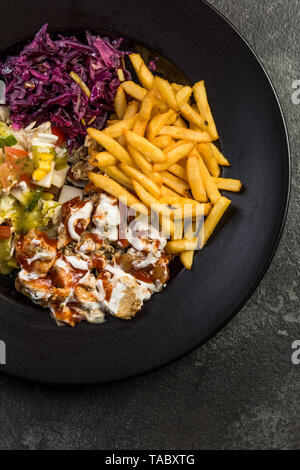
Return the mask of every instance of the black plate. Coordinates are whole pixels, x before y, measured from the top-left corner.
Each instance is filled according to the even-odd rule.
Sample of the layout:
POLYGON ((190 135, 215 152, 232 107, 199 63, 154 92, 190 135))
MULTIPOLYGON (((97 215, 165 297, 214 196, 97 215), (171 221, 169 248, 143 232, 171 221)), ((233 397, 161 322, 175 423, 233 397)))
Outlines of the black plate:
POLYGON ((51 31, 92 29, 113 32, 159 52, 176 64, 193 81, 205 79, 225 154, 229 157, 233 167, 224 171, 224 176, 242 179, 246 189, 243 194, 229 194, 233 205, 214 237, 197 257, 192 272, 181 270, 164 291, 147 303, 142 312, 131 323, 112 319, 101 325, 80 324, 75 328, 58 328, 46 311, 35 307, 3 285, 0 289, 1 296, 16 304, 9 311, 2 308, 0 314, 0 338, 7 343, 7 364, 0 369, 19 376, 41 381, 61 383, 80 383, 101 382, 120 379, 145 372, 168 363, 201 344, 215 333, 238 311, 254 290, 269 265, 279 240, 286 212, 289 190, 289 152, 285 125, 274 90, 260 63, 238 32, 219 14, 204 2, 189 0, 171 0, 144 2, 137 0, 118 1, 114 0, 56 0, 55 5, 50 2, 11 0, 1 7, 0 48, 3 50, 15 43, 30 37, 48 20, 51 31))

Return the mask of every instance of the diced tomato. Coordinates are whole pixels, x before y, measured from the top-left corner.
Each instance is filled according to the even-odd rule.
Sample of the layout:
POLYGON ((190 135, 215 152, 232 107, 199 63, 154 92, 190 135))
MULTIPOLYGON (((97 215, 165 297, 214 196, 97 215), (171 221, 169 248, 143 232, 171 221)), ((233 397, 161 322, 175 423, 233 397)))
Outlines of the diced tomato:
POLYGON ((19 182, 25 179, 25 175, 31 176, 32 171, 32 167, 31 162, 27 156, 23 157, 12 155, 5 155, 5 160, 0 163, 0 185, 1 189, 5 191, 7 190, 19 182))
POLYGON ((4 149, 5 154, 11 156, 21 157, 25 157, 28 156, 28 152, 24 150, 18 149, 13 147, 9 147, 5 146, 4 149))
POLYGON ((66 136, 64 132, 59 128, 55 126, 51 126, 52 132, 52 134, 56 135, 58 138, 58 142, 57 140, 56 145, 62 145, 66 140, 66 136))
POLYGON ((27 184, 28 187, 35 189, 37 186, 31 179, 31 175, 26 173, 22 173, 19 177, 17 183, 15 184, 18 184, 23 181, 27 184))
POLYGON ((11 234, 11 230, 10 226, 5 225, 1 225, 0 228, 0 240, 4 240, 10 238, 11 234))

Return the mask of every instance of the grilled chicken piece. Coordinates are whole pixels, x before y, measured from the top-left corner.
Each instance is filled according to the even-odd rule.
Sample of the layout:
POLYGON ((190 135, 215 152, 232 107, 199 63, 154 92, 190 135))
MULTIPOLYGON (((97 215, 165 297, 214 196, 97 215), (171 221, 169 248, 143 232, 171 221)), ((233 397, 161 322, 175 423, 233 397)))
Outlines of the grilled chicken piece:
POLYGON ((76 251, 80 253, 86 254, 90 254, 94 252, 98 251, 102 248, 103 244, 103 241, 97 234, 93 233, 84 233, 81 237, 76 247, 76 251))
POLYGON ((51 308, 52 314, 59 323, 66 323, 72 326, 83 320, 98 323, 104 321, 104 314, 99 303, 99 294, 96 288, 96 278, 88 272, 76 285, 71 288, 61 289, 54 289, 51 308))
POLYGON ((32 228, 26 235, 21 235, 18 240, 16 246, 16 254, 17 260, 21 268, 29 272, 33 271, 42 277, 46 275, 53 265, 56 259, 57 253, 57 241, 49 238, 46 234, 32 228))
POLYGON ((102 271, 98 277, 97 281, 97 285, 99 292, 101 301, 107 312, 116 317, 127 320, 135 316, 135 315, 140 309, 143 303, 143 301, 150 298, 151 294, 150 290, 145 285, 141 285, 134 277, 122 271, 119 267, 111 266, 107 266, 107 269, 112 269, 114 272, 102 271))
POLYGON ((78 323, 84 320, 93 323, 101 323, 105 320, 105 315, 97 303, 94 307, 89 305, 89 308, 85 309, 84 304, 78 303, 80 304, 74 304, 71 306, 63 306, 62 308, 58 306, 54 306, 50 307, 51 314, 58 324, 67 324, 73 327, 78 323))
POLYGON ((69 242, 70 244, 71 239, 70 237, 67 229, 63 223, 61 223, 58 227, 58 249, 61 249, 68 245, 69 242))
POLYGON ((88 150, 86 146, 82 146, 77 149, 73 149, 72 153, 69 158, 69 162, 73 164, 77 162, 82 159, 83 160, 87 159, 88 157, 88 150))
POLYGON ((15 285, 16 289, 24 295, 30 298, 33 302, 38 304, 44 307, 48 306, 53 293, 52 290, 51 283, 48 279, 42 278, 30 279, 30 275, 24 271, 20 271, 15 281, 15 285))
POLYGON ((79 322, 85 320, 84 312, 79 311, 77 308, 70 308, 70 307, 66 305, 62 306, 56 305, 55 304, 50 306, 50 310, 51 314, 58 324, 60 325, 64 323, 70 325, 70 326, 74 326, 79 322))
POLYGON ((155 254, 162 251, 165 246, 167 241, 165 237, 154 227, 149 224, 148 220, 145 216, 144 218, 138 218, 132 221, 129 225, 127 231, 127 238, 130 245, 138 251, 141 251, 155 254))
POLYGON ((167 258, 164 257, 163 256, 153 268, 151 275, 157 285, 159 282, 162 286, 168 281, 169 277, 169 273, 168 262, 167 258))
POLYGON ((128 288, 125 292, 123 296, 120 301, 118 311, 116 315, 115 316, 121 319, 125 320, 129 320, 135 316, 136 314, 140 309, 142 305, 142 303, 138 297, 133 293, 131 289, 128 288))
POLYGON ((158 252, 156 254, 140 252, 132 248, 124 254, 120 256, 118 255, 112 260, 118 263, 124 271, 143 281, 162 285, 166 283, 169 277, 168 260, 165 255, 158 252))
POLYGON ((83 188, 87 184, 88 180, 88 175, 86 174, 90 171, 94 170, 94 167, 87 162, 82 160, 78 160, 75 164, 72 165, 68 172, 67 179, 69 181, 75 186, 83 188))
POLYGON ((85 286, 78 284, 77 284, 74 289, 74 296, 77 301, 78 302, 83 304, 93 302, 97 302, 99 301, 99 297, 96 290, 89 286, 85 286))
POLYGON ((75 252, 83 256, 89 256, 91 263, 91 268, 100 270, 104 268, 107 262, 107 259, 111 259, 115 252, 116 248, 105 241, 101 239, 99 235, 95 233, 84 233, 81 237, 80 242, 77 244, 75 252))
POLYGON ((82 234, 87 228, 90 222, 90 219, 93 208, 93 203, 90 201, 81 201, 79 197, 76 197, 71 200, 66 202, 62 207, 62 222, 58 228, 58 248, 60 249, 64 247, 72 240, 79 242, 82 234))

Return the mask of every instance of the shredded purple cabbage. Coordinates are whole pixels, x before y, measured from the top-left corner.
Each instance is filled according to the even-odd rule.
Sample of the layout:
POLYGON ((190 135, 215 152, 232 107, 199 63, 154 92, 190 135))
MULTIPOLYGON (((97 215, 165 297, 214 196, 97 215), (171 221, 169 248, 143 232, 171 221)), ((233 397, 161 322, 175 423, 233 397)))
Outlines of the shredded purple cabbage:
POLYGON ((113 102, 116 91, 120 84, 117 73, 117 69, 122 69, 126 80, 131 78, 130 74, 125 68, 123 57, 129 53, 118 49, 124 39, 110 40, 106 37, 94 36, 87 31, 86 36, 87 44, 83 44, 75 37, 64 37, 60 35, 57 40, 52 40, 48 32, 46 23, 35 36, 32 42, 24 48, 18 56, 8 58, 5 63, 0 63, 0 73, 6 84, 6 103, 9 107, 11 120, 16 129, 27 126, 33 121, 41 122, 49 120, 65 132, 69 149, 80 146, 83 142, 87 126, 92 122, 93 127, 101 129, 105 126, 108 114, 113 110, 113 102), (75 72, 89 88, 91 92, 90 99, 69 76, 71 71, 75 72))

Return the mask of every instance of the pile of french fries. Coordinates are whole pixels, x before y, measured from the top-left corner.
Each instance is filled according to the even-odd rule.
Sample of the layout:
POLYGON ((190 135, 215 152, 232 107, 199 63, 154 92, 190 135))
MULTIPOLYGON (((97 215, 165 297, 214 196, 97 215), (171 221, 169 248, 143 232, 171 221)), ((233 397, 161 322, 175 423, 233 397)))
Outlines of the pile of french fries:
POLYGON ((89 179, 98 188, 117 198, 123 198, 128 206, 143 214, 148 214, 150 209, 158 213, 162 231, 171 235, 166 248, 168 253, 178 255, 186 268, 191 269, 195 250, 204 246, 231 202, 228 198, 221 195, 220 190, 239 192, 243 183, 235 179, 220 178, 221 166, 231 166, 214 143, 219 137, 208 101, 204 81, 200 81, 192 87, 169 82, 150 71, 139 54, 131 54, 130 59, 138 77, 140 85, 130 81, 123 81, 117 91, 114 102, 115 114, 111 116, 107 127, 101 131, 91 127, 87 130, 90 137, 96 140, 105 150, 98 153, 91 151, 90 163, 100 169, 101 173, 89 172, 89 179), (205 217, 199 235, 193 236, 197 219, 200 214, 205 217))

